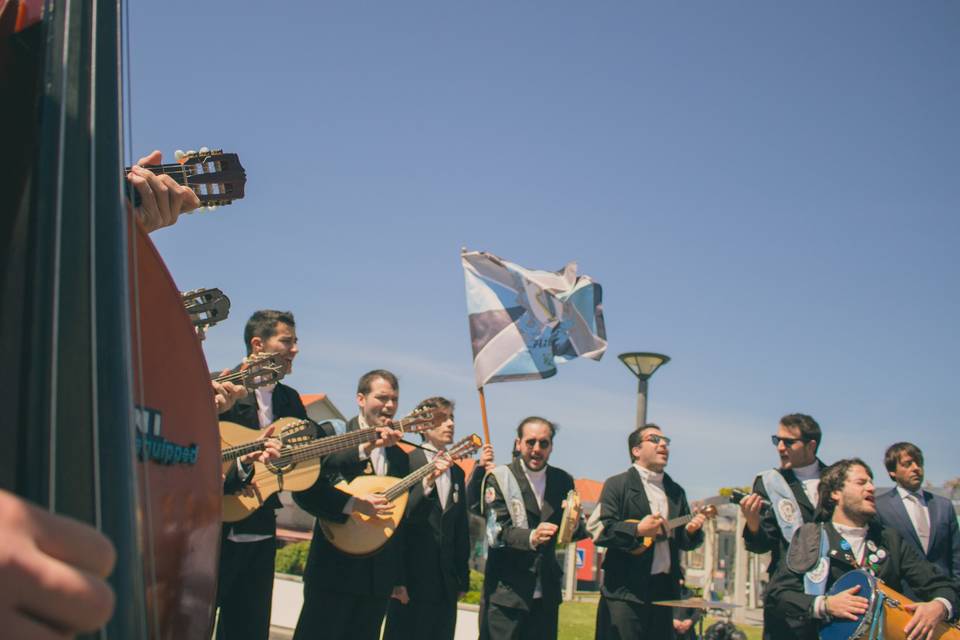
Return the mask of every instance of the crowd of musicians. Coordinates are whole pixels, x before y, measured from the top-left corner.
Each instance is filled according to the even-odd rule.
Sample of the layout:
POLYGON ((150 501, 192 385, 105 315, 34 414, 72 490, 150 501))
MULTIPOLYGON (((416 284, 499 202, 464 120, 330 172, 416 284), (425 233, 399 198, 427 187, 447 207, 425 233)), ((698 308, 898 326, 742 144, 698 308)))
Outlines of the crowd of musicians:
MULTIPOLYGON (((507 464, 497 465, 491 445, 485 445, 469 478, 445 453, 455 438, 454 401, 440 396, 424 399, 416 406, 444 414, 443 422, 420 434, 420 442, 409 453, 399 446, 403 433, 396 425, 401 386, 396 374, 380 369, 361 375, 356 388, 357 415, 347 422, 346 431, 377 430, 368 442, 326 457, 315 485, 292 494, 297 505, 317 518, 304 575, 303 605, 294 636, 298 640, 399 638, 454 638, 458 599, 468 590, 469 512, 484 517, 487 552, 479 618, 481 639, 557 638, 562 572, 556 556, 556 540, 573 476, 549 463, 559 436, 555 422, 535 415, 520 421, 507 464), (358 556, 343 551, 326 538, 325 524, 390 514, 396 505, 379 493, 352 495, 336 485, 367 475, 403 477, 428 464, 433 471, 411 487, 403 519, 395 534, 374 554, 358 556)), ((770 554, 769 584, 764 595, 764 639, 815 638, 825 621, 862 617, 869 603, 854 588, 832 594, 830 587, 846 571, 862 569, 915 600, 904 638, 932 638, 936 624, 955 619, 960 609, 960 535, 952 503, 923 489, 923 453, 907 441, 888 447, 884 468, 897 487, 878 497, 872 468, 858 457, 825 464, 816 456, 824 433, 809 415, 791 414, 781 418, 772 439, 780 465, 757 475, 751 494, 739 503, 746 523, 742 535, 749 551, 770 554)), ((680 598, 683 577, 679 554, 701 546, 707 511, 693 513, 684 490, 667 472, 671 440, 665 429, 650 423, 630 431, 625 443, 626 470, 607 479, 589 525, 580 519, 573 540, 591 535, 604 552, 595 637, 617 639, 688 637, 690 620, 675 620, 671 609, 653 603, 680 598), (670 521, 690 515, 679 527, 670 521)), ((3 633, 19 625, 16 637, 59 638, 98 627, 110 612, 109 589, 103 581, 113 562, 110 545, 87 526, 38 510, 0 491, 0 530, 6 543, 0 557, 1 590, 21 587, 21 593, 2 599, 3 633)), ((218 587, 216 638, 265 640, 269 637, 279 499, 273 494, 245 519, 223 524, 218 587)), ((222 419, 253 430, 264 438, 264 446, 237 459, 223 475, 224 495, 257 494, 254 467, 283 454, 273 423, 282 417, 308 418, 298 392, 282 381, 248 391, 242 385, 215 382, 211 391, 222 419)), ((298 352, 295 317, 291 312, 260 310, 249 319, 243 335, 247 354, 279 353, 289 376, 298 352)), ((142 193, 141 222, 152 228, 171 224, 182 210, 196 206, 187 190, 137 167, 129 178, 142 193)), ((311 424, 311 439, 335 436, 331 424, 311 424)))

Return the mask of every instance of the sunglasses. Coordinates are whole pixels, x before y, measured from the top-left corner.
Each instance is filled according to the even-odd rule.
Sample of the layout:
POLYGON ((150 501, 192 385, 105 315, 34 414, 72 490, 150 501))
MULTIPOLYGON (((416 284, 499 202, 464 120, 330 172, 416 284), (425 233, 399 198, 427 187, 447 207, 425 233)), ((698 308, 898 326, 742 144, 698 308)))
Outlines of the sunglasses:
POLYGON ((538 443, 541 449, 547 449, 552 445, 552 441, 549 439, 535 439, 531 438, 523 441, 523 442, 527 447, 533 449, 538 443))
POLYGON ((671 442, 671 438, 666 436, 660 435, 651 435, 642 439, 642 442, 652 442, 655 446, 660 444, 662 442, 665 446, 669 446, 671 442))
POLYGON ((784 446, 789 448, 796 443, 801 442, 806 442, 809 440, 805 438, 789 438, 781 437, 776 435, 771 436, 772 445, 777 446, 782 442, 784 446))

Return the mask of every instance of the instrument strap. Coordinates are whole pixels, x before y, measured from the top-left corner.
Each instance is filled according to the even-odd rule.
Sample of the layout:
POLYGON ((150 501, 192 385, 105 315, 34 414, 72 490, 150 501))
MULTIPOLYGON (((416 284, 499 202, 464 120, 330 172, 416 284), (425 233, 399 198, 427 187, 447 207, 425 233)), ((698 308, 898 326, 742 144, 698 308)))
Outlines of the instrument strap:
POLYGON ((796 531, 803 523, 801 510, 794 494, 783 475, 777 469, 769 469, 761 474, 762 482, 770 500, 772 509, 785 540, 789 543, 793 538, 796 531))
POLYGON ((885 605, 886 595, 881 589, 875 589, 876 598, 868 638, 867 640, 884 640, 885 614, 886 607, 885 605))

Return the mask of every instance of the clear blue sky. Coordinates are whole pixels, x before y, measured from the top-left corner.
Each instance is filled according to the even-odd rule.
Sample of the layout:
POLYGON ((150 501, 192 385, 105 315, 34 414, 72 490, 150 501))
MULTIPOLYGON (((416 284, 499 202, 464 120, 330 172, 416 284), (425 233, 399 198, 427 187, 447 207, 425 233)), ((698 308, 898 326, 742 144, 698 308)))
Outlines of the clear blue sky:
POLYGON ((783 413, 812 413, 825 429, 824 460, 860 454, 882 475, 883 448, 899 439, 912 439, 926 452, 928 478, 938 484, 960 474, 956 438, 960 301, 960 4, 953 2, 619 2, 243 3, 210 1, 131 4, 133 150, 136 154, 211 146, 239 152, 248 174, 247 198, 231 206, 189 218, 153 236, 181 290, 218 285, 233 299, 231 318, 211 331, 204 350, 212 368, 231 366, 243 355, 242 324, 257 307, 294 310, 302 349, 288 382, 302 392, 327 392, 344 412, 353 415, 356 378, 370 368, 387 367, 400 375, 402 410, 431 394, 456 398, 459 433, 481 430, 467 328, 459 247, 490 251, 530 268, 558 269, 571 259, 603 286, 609 349, 602 362, 569 362, 553 380, 491 385, 486 393, 498 459, 508 460, 512 429, 525 414, 541 414, 562 424, 552 462, 574 474, 602 480, 627 466, 626 436, 634 421, 635 381, 615 355, 632 350, 662 351, 674 359, 651 380, 650 417, 675 438, 669 472, 695 496, 750 480, 777 460, 768 438, 783 413))

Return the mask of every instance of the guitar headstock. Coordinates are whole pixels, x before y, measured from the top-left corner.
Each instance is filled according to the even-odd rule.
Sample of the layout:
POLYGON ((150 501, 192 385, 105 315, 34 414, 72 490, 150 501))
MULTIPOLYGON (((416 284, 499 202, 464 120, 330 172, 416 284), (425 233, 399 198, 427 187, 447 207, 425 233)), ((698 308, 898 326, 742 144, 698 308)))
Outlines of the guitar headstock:
POLYGON ((245 171, 239 161, 238 155, 234 153, 223 153, 222 149, 211 150, 203 147, 198 151, 176 151, 175 156, 177 162, 182 168, 182 181, 178 179, 175 172, 169 172, 173 178, 194 190, 200 200, 201 206, 209 208, 229 204, 244 197, 246 178, 245 171))
POLYGON ((180 293, 185 309, 199 336, 203 338, 206 329, 226 319, 229 314, 230 300, 219 288, 198 289, 180 293))
POLYGON ((250 390, 277 382, 284 377, 286 364, 280 354, 271 352, 263 352, 246 357, 239 372, 243 385, 250 390))
POLYGON ((408 433, 414 433, 433 429, 442 425, 445 421, 449 419, 449 409, 442 407, 426 407, 415 410, 401 419, 393 421, 392 427, 408 433))
POLYGON ((483 446, 483 440, 476 434, 471 434, 454 444, 447 452, 451 458, 456 459, 466 457, 470 455, 483 446))

